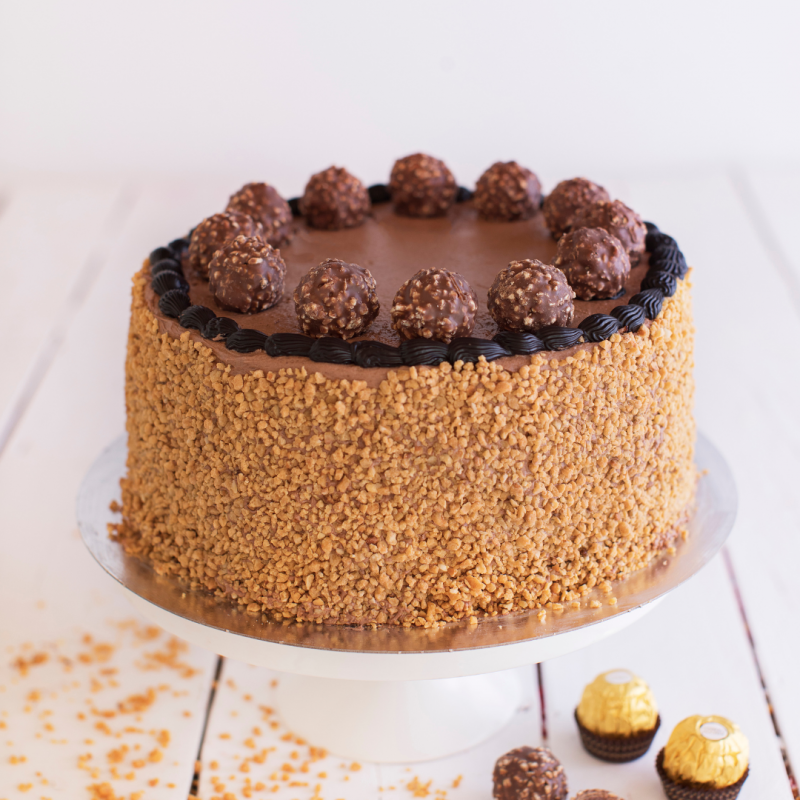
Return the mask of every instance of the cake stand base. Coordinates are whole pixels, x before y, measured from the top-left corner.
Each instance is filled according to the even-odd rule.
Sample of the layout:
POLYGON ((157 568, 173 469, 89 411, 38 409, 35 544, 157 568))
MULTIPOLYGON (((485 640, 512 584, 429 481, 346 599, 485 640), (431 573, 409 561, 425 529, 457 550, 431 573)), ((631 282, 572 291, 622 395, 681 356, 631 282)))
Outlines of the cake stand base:
POLYGON ((579 609, 548 609, 546 616, 534 611, 449 624, 436 629, 384 626, 359 628, 282 621, 243 612, 233 601, 189 589, 170 577, 157 575, 152 566, 128 554, 107 535, 107 524, 119 518, 108 508, 119 496, 119 481, 125 472, 126 446, 122 438, 100 455, 85 477, 78 498, 78 520, 83 540, 93 557, 143 615, 171 633, 216 653, 284 673, 279 683, 278 709, 290 730, 340 756, 365 761, 401 763, 439 758, 472 747, 500 730, 520 706, 522 694, 517 668, 554 658, 588 646, 619 631, 643 617, 671 591, 698 572, 722 547, 732 528, 737 506, 735 486, 724 459, 704 437, 698 436, 696 462, 701 477, 686 540, 677 542, 677 553, 657 556, 648 567, 614 585, 615 605, 596 590, 584 599, 579 609))
POLYGON ((403 763, 437 759, 469 748, 490 737, 505 726, 521 705, 522 693, 518 671, 511 670, 491 674, 427 681, 350 681, 283 674, 277 688, 278 711, 291 731, 337 755, 364 762, 403 763))

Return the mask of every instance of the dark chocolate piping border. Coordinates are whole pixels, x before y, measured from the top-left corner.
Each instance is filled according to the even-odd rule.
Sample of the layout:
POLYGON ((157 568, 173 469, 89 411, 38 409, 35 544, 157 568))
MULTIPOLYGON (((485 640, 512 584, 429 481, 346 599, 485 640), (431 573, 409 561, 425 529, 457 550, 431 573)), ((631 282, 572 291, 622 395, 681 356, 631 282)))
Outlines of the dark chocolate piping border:
MULTIPOLYGON (((404 342, 398 347, 375 341, 348 342, 336 337, 315 338, 295 333, 280 333, 268 335, 254 329, 243 329, 232 319, 218 316, 208 307, 191 305, 181 264, 190 237, 174 240, 165 247, 156 248, 150 255, 151 287, 164 289, 159 298, 159 310, 166 316, 177 319, 183 327, 198 330, 204 339, 222 341, 233 352, 248 353, 262 350, 271 356, 304 356, 317 363, 354 364, 364 368, 388 368, 462 362, 475 364, 482 356, 488 362, 504 357, 567 349, 582 342, 601 342, 624 328, 635 333, 647 319, 655 320, 661 312, 665 298, 674 294, 678 280, 682 280, 689 269, 675 239, 661 232, 654 223, 646 222, 647 230, 645 245, 650 257, 649 268, 642 285, 643 289, 632 297, 627 305, 614 307, 610 315, 595 314, 583 320, 578 327, 549 326, 537 334, 500 331, 491 340, 472 337, 457 338, 448 344, 436 340, 416 339, 404 342), (176 273, 171 281, 166 273, 176 273)), ((389 201, 388 188, 381 183, 368 188, 373 203, 389 201)), ((473 196, 470 190, 460 186, 456 202, 466 202, 473 196)), ((299 216, 298 197, 288 201, 294 215, 299 216)))

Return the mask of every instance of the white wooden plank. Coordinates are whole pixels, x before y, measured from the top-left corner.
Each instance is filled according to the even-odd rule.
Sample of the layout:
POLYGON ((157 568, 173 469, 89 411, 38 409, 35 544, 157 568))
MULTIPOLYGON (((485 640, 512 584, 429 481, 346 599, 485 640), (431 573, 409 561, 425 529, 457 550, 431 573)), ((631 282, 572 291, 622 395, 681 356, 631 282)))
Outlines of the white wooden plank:
POLYGON ((755 800, 768 797, 777 800, 791 800, 791 792, 749 647, 722 559, 718 557, 700 574, 674 592, 641 621, 613 637, 584 650, 542 665, 549 745, 565 766, 571 793, 590 788, 606 789, 628 800, 663 800, 663 791, 655 769, 655 756, 679 721, 692 714, 719 714, 738 722, 751 744, 751 773, 740 794, 741 800, 755 800), (662 723, 649 752, 637 761, 626 764, 610 764, 595 759, 583 750, 573 714, 584 687, 598 674, 616 668, 628 668, 648 682, 658 702, 662 723))
POLYGON ((800 313, 800 249, 797 238, 798 220, 800 216, 800 198, 797 188, 800 177, 800 163, 768 167, 764 166, 747 168, 735 171, 735 181, 747 210, 759 233, 763 244, 791 292, 796 310, 800 313))
POLYGON ((795 349, 800 337, 800 322, 789 288, 745 209, 735 183, 722 174, 631 181, 631 204, 678 239, 691 264, 697 266, 693 275, 696 331, 697 424, 723 451, 735 475, 741 506, 729 548, 765 680, 792 764, 800 765, 800 692, 795 675, 800 652, 800 626, 786 622, 800 618, 800 603, 796 566, 800 561, 800 497, 796 490, 800 467, 800 421, 796 409, 800 388, 800 362, 795 349))
MULTIPOLYGON (((82 547, 75 523, 75 498, 81 477, 101 449, 124 429, 123 373, 130 298, 130 278, 151 248, 177 235, 225 201, 218 189, 174 184, 144 188, 124 230, 66 335, 64 343, 0 460, 0 547, 6 555, 0 564, 0 642, 17 649, 29 641, 35 649, 60 646, 71 652, 85 632, 104 642, 111 635, 108 628, 136 615, 82 547)), ((159 786, 147 788, 147 798, 187 797, 202 728, 207 690, 217 661, 214 655, 192 646, 183 659, 198 671, 190 696, 160 702, 154 714, 164 714, 163 726, 171 731, 173 741, 183 743, 169 754, 172 759, 140 771, 132 783, 125 779, 109 780, 116 794, 123 793, 127 800, 138 779, 159 777, 159 786)), ((83 723, 70 717, 68 706, 58 712, 66 721, 59 735, 68 742, 60 746, 56 769, 50 765, 54 754, 30 749, 35 744, 19 719, 19 705, 24 694, 23 686, 9 683, 0 703, 20 730, 7 739, 28 748, 27 768, 54 780, 54 770, 64 786, 82 785, 79 795, 69 789, 51 791, 53 799, 86 796, 87 773, 79 768, 78 756, 85 752, 83 723)), ((123 640, 119 648, 117 683, 124 697, 136 692, 145 678, 135 666, 136 654, 123 640)), ((92 697, 89 676, 74 690, 81 703, 92 697)), ((51 702, 68 702, 66 693, 51 702)))
POLYGON ((463 753, 439 760, 407 765, 362 764, 330 755, 322 755, 312 742, 300 744, 281 719, 275 693, 281 674, 226 659, 212 708, 203 749, 199 797, 205 798, 223 797, 226 791, 238 797, 262 791, 280 800, 383 798, 410 796, 478 800, 491 795, 491 777, 494 763, 500 755, 522 744, 538 746, 541 736, 541 720, 537 686, 532 666, 517 671, 525 690, 521 707, 508 726, 486 742, 463 753), (287 763, 292 769, 280 769, 287 763))
POLYGON ((84 285, 93 278, 109 236, 114 233, 126 210, 125 195, 120 183, 39 181, 19 184, 5 200, 0 217, 0 284, 4 287, 0 297, 0 318, 13 346, 4 348, 0 373, 0 439, 4 439, 12 416, 21 413, 20 400, 24 403, 27 385, 34 381, 43 366, 36 358, 47 344, 51 350, 56 346, 59 326, 84 291, 84 285))

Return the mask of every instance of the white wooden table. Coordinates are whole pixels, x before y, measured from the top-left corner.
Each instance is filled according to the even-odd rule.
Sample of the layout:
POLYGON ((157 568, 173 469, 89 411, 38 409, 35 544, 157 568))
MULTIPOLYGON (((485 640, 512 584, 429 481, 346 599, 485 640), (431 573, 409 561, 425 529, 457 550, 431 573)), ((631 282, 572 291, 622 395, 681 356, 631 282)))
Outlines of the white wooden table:
MULTIPOLYGON (((565 765, 572 791, 603 787, 629 800, 664 797, 652 761, 677 721, 692 713, 718 713, 738 721, 752 743, 751 775, 741 794, 743 800, 792 798, 791 763, 800 771, 800 579, 800 416, 797 412, 800 393, 800 250, 795 232, 800 214, 800 170, 746 170, 651 177, 592 176, 676 238, 696 269, 698 424, 726 455, 739 485, 740 513, 727 551, 643 620, 610 640, 565 658, 521 670, 529 692, 512 725, 477 749, 446 760, 402 767, 346 763, 296 739, 273 710, 271 697, 280 675, 225 659, 173 639, 139 619, 83 549, 76 528, 74 506, 78 483, 97 453, 124 429, 123 372, 131 275, 148 252, 222 207, 234 187, 225 182, 0 180, 0 538, 0 800, 111 798, 150 800, 188 798, 196 771, 202 800, 261 797, 285 800, 425 797, 470 800, 490 797, 492 763, 502 752, 522 744, 550 746, 565 765), (663 724, 649 755, 629 765, 605 765, 582 752, 572 716, 583 686, 599 672, 619 666, 631 668, 649 681, 660 704, 663 724)), ((542 176, 550 187, 558 176, 542 176)))

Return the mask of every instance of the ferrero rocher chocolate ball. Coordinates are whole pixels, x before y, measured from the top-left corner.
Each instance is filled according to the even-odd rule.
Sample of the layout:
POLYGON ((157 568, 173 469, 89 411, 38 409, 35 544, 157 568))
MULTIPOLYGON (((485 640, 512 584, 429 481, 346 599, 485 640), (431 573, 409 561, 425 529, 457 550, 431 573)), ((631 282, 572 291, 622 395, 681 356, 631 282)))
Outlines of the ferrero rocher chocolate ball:
POLYGON ((500 757, 496 762, 493 773, 493 799, 498 800, 568 800, 568 787, 566 775, 561 764, 548 748, 542 747, 533 748, 525 746, 514 749, 500 757))
POLYGON ((291 210, 286 200, 271 186, 265 183, 248 183, 230 198, 226 211, 238 211, 248 215, 263 225, 265 241, 273 247, 278 247, 289 240, 291 233, 291 223, 292 217, 291 210))
POLYGON ((488 308, 492 317, 502 330, 535 332, 549 325, 569 325, 574 315, 573 292, 563 272, 557 268, 533 259, 526 259, 521 261, 513 261, 497 275, 488 293, 488 308))
POLYGON ((462 275, 439 268, 421 269, 399 289, 395 296, 391 312, 392 326, 399 334, 402 339, 427 338, 449 343, 453 338, 469 336, 473 331, 477 309, 477 299, 475 293, 462 275))
POLYGON ((356 226, 361 224, 371 208, 371 204, 367 189, 360 181, 346 170, 333 166, 312 176, 308 182, 300 202, 300 210, 310 226, 318 229, 337 230, 356 226))
POLYGON ((419 153, 396 160, 391 173, 389 187, 395 212, 402 215, 414 217, 432 217, 444 215, 455 201, 458 188, 454 177, 443 161, 428 155, 419 153))
POLYGON ((640 216, 626 205, 619 200, 594 202, 576 212, 571 221, 571 228, 575 229, 583 227, 604 229, 620 240, 629 255, 631 266, 635 266, 639 262, 645 251, 645 238, 647 230, 640 216))
POLYGON ((743 777, 748 768, 749 756, 749 742, 736 724, 720 716, 703 716, 697 715, 685 719, 675 727, 663 751, 663 769, 669 779, 678 783, 699 785, 719 789, 733 785, 743 777))
POLYGON ((595 789, 580 791, 578 794, 574 796, 573 800, 623 800, 619 796, 605 790, 595 789))
POLYGON ((336 259, 328 259, 304 274, 294 292, 294 301, 299 323, 304 334, 312 336, 335 336, 347 339, 363 334, 378 314, 380 306, 376 293, 376 282, 368 269, 336 259))
POLYGON ((286 267, 280 253, 259 237, 249 237, 240 234, 216 252, 209 265, 209 288, 221 307, 245 314, 254 313, 272 307, 282 297, 286 267))
POLYGON ((559 239, 557 254, 552 264, 563 271, 569 283, 579 299, 584 300, 615 298, 624 287, 631 268, 629 257, 625 248, 615 236, 600 228, 578 228, 565 234, 559 239))
POLYGON ((188 260, 190 269, 197 275, 207 279, 209 264, 216 251, 229 241, 239 235, 264 237, 264 232, 261 224, 248 215, 235 211, 214 214, 197 225, 192 234, 188 250, 188 260))
POLYGON ((494 163, 478 179, 472 201, 483 219, 510 221, 530 218, 539 209, 541 196, 541 187, 537 176, 531 171, 514 161, 494 163))
POLYGON ((560 182, 545 199, 542 208, 546 224, 554 238, 558 239, 569 229, 572 218, 576 212, 585 206, 597 201, 609 201, 610 197, 604 188, 584 178, 575 178, 560 182))
POLYGON ((577 708, 578 719, 587 729, 596 734, 626 736, 655 729, 658 719, 658 710, 654 696, 645 681, 626 670, 613 670, 600 675, 585 687, 581 700, 577 708))

